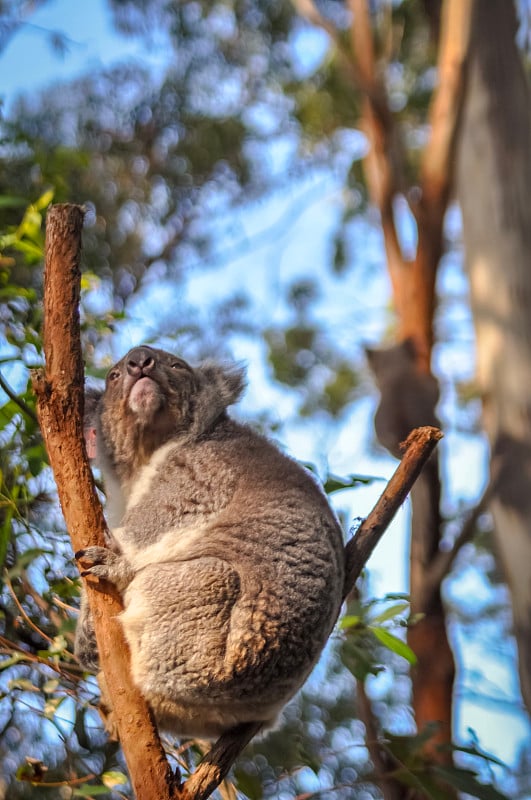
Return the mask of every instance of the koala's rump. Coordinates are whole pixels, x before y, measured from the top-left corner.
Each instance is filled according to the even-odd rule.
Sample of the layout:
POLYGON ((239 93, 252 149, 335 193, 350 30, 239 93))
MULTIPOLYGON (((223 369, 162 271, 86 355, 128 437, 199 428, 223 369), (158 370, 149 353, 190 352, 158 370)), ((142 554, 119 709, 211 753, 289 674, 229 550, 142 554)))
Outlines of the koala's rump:
POLYGON ((182 735, 216 736, 236 724, 247 721, 261 721, 272 724, 281 708, 300 686, 314 663, 328 633, 336 612, 321 608, 319 614, 331 617, 324 630, 322 623, 317 633, 313 624, 313 642, 308 637, 308 626, 293 623, 300 610, 283 606, 283 600, 268 581, 250 582, 221 558, 205 557, 181 563, 171 562, 147 566, 136 575, 125 594, 125 609, 120 618, 130 647, 133 678, 151 705, 160 725, 182 735))

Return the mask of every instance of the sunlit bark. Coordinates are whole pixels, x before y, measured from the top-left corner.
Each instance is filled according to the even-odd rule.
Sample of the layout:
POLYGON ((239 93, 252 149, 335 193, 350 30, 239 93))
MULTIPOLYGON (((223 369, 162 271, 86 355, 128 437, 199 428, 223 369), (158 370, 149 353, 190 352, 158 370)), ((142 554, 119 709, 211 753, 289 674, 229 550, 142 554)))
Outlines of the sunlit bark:
POLYGON ((462 209, 466 260, 470 280, 471 300, 477 339, 477 378, 483 402, 483 418, 492 453, 491 471, 494 482, 491 508, 494 516, 496 549, 511 593, 515 634, 518 646, 521 689, 527 708, 531 711, 531 267, 531 100, 528 83, 515 41, 517 26, 515 6, 507 0, 491 0, 478 5, 475 16, 469 78, 459 153, 458 194, 462 209))

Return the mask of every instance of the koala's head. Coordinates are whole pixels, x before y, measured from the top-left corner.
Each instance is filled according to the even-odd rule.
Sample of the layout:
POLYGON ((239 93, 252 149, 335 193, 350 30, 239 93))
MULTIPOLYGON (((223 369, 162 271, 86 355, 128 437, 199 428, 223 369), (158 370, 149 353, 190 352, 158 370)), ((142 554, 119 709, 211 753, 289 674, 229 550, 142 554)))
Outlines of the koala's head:
POLYGON ((414 343, 411 339, 407 339, 397 344, 389 347, 377 348, 365 348, 366 355, 378 388, 380 388, 392 381, 397 379, 401 379, 404 374, 409 375, 415 368, 415 347, 414 343))
MULTIPOLYGON (((158 447, 171 439, 183 434, 198 436, 206 431, 225 414, 225 409, 239 399, 244 387, 244 375, 241 369, 213 364, 205 364, 194 368, 182 359, 164 351, 147 346, 141 346, 131 350, 109 370, 104 390, 96 398, 93 390, 88 392, 86 400, 90 418, 95 419, 94 432, 97 441, 98 459, 114 470, 122 477, 131 475, 158 447)), ((85 427, 87 443, 92 429, 89 422, 85 427)))

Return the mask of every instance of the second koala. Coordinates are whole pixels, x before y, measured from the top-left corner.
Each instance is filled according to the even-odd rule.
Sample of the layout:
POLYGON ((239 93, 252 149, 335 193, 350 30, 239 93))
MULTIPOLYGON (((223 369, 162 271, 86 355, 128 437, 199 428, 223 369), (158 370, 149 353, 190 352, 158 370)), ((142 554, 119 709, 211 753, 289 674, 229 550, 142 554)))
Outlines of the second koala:
MULTIPOLYGON (((114 583, 122 594, 125 609, 120 618, 131 650, 132 677, 150 704, 160 726, 176 734, 215 737, 244 721, 271 725, 281 709, 303 683, 322 650, 339 613, 344 585, 344 554, 341 530, 324 494, 306 470, 280 452, 270 441, 231 419, 225 410, 240 397, 244 386, 243 371, 212 364, 195 367, 164 351, 145 346, 133 349, 109 371, 104 391, 87 395, 86 432, 90 452, 94 443, 108 496, 108 516, 114 538, 109 548, 89 548, 77 554, 89 573, 114 583)), ((83 601, 76 634, 76 652, 82 664, 93 670, 97 665, 97 654, 88 605, 83 601)))

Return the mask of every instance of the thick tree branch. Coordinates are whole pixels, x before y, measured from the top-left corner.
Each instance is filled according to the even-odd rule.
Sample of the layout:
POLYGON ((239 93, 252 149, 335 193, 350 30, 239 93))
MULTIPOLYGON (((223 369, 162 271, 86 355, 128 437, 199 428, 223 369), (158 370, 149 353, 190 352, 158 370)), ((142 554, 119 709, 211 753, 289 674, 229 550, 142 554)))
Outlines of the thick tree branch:
POLYGON ((417 221, 418 241, 416 256, 412 264, 411 279, 408 283, 407 294, 403 299, 407 313, 403 321, 403 335, 414 339, 419 355, 419 366, 428 373, 430 366, 431 349, 433 342, 433 321, 435 309, 435 284, 437 268, 444 249, 443 234, 444 218, 454 180, 456 143, 465 91, 466 63, 468 57, 472 14, 474 0, 446 0, 442 6, 441 26, 438 61, 438 81, 429 109, 430 136, 423 153, 419 180, 420 186, 419 201, 411 207, 417 221))
MULTIPOLYGON (((41 428, 56 481, 59 497, 74 551, 93 545, 105 546, 105 523, 101 506, 95 492, 93 480, 84 445, 82 423, 83 413, 84 379, 79 330, 80 254, 83 211, 76 205, 56 205, 49 210, 47 218, 44 290, 44 349, 46 368, 35 372, 32 377, 33 387, 37 397, 37 411, 41 428)), ((93 615, 101 663, 113 703, 114 712, 132 784, 138 798, 145 800, 163 800, 172 796, 173 775, 165 758, 149 708, 142 696, 131 680, 128 649, 116 616, 123 609, 118 598, 95 590, 87 583, 89 599, 93 615)))
POLYGON ((229 771, 232 765, 243 749, 262 727, 260 723, 245 723, 221 736, 211 749, 204 757, 193 774, 185 783, 182 800, 206 800, 214 790, 222 781, 229 771))

